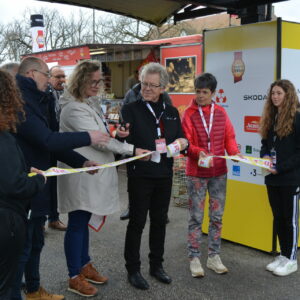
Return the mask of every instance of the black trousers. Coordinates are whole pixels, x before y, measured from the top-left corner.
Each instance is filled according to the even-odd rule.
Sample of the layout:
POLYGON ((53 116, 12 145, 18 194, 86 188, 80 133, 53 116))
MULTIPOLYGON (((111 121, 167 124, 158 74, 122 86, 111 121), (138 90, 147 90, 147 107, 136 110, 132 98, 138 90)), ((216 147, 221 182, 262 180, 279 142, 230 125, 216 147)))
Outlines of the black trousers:
POLYGON ((129 274, 140 270, 141 261, 140 260, 140 249, 142 233, 146 222, 148 212, 149 210, 150 224, 149 243, 150 251, 149 255, 150 265, 151 268, 156 268, 162 266, 163 258, 167 216, 171 194, 172 178, 128 178, 128 185, 130 212, 130 217, 127 229, 125 243, 125 250, 124 254, 126 262, 126 268, 129 274))
POLYGON ((17 269, 19 256, 22 252, 24 246, 26 235, 26 227, 24 218, 10 209, 0 208, 0 300, 11 300, 12 285, 15 275, 17 269))
POLYGON ((290 259, 295 260, 297 259, 298 238, 299 228, 298 220, 299 216, 299 188, 296 186, 273 186, 267 185, 267 188, 269 200, 272 209, 274 220, 274 224, 276 232, 277 233, 281 250, 281 255, 285 256, 290 259))

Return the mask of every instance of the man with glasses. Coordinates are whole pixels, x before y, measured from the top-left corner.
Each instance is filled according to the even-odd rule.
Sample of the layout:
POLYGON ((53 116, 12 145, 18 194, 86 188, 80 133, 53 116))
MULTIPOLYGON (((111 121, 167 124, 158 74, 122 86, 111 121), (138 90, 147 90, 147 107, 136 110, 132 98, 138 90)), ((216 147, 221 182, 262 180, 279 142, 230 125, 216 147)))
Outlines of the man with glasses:
MULTIPOLYGON (((64 162, 70 166, 75 168, 95 165, 95 162, 89 161, 78 153, 72 150, 73 149, 91 145, 105 145, 109 140, 109 136, 98 131, 63 133, 57 132, 57 122, 53 105, 49 102, 49 98, 45 91, 47 89, 50 76, 49 70, 47 65, 43 60, 33 57, 27 57, 21 62, 16 79, 24 101, 25 120, 18 125, 16 137, 19 145, 23 151, 27 166, 33 165, 42 170, 46 170, 53 166, 53 162, 58 160, 64 162)), ((27 234, 25 246, 22 254, 19 259, 18 268, 13 287, 11 300, 21 300, 21 283, 24 272, 26 284, 26 300, 40 299, 47 300, 61 300, 65 297, 61 295, 50 294, 43 289, 40 285, 40 278, 39 269, 41 252, 44 244, 44 232, 45 216, 49 215, 50 211, 52 179, 49 178, 45 187, 36 197, 32 198, 28 210, 27 234)))
MULTIPOLYGON (((126 94, 124 98, 123 105, 125 105, 142 99, 141 90, 141 86, 143 85, 139 82, 140 83, 135 84, 126 94)), ((161 97, 162 97, 164 102, 169 105, 172 105, 172 101, 170 97, 166 91, 163 91, 162 95, 161 93, 161 97)), ((126 210, 120 215, 120 220, 125 220, 129 219, 130 215, 130 208, 128 203, 128 206, 126 210)), ((168 216, 166 222, 169 223, 169 219, 168 216)))
POLYGON ((55 109, 57 117, 58 122, 59 121, 60 109, 59 104, 58 102, 60 97, 63 93, 66 81, 66 76, 64 70, 59 66, 55 66, 51 68, 50 69, 50 77, 49 82, 50 90, 55 100, 55 109))
POLYGON ((149 261, 150 265, 150 275, 154 277, 159 281, 166 284, 170 284, 172 280, 164 270, 162 265, 163 259, 167 216, 171 193, 173 170, 172 172, 173 159, 166 156, 166 146, 178 139, 183 149, 188 145, 182 132, 179 114, 176 108, 166 103, 162 95, 168 83, 168 75, 165 68, 158 63, 149 63, 143 67, 140 77, 141 81, 141 98, 138 100, 122 107, 122 116, 125 123, 129 123, 129 136, 126 138, 127 142, 132 144, 136 147, 151 150, 158 150, 161 154, 160 162, 147 161, 137 160, 127 164, 128 187, 130 211, 130 217, 127 229, 125 243, 125 253, 126 267, 128 274, 128 279, 131 285, 139 289, 145 290, 150 287, 140 272, 141 261, 140 260, 140 247, 142 234, 146 221, 149 210, 150 222, 149 247, 150 247, 149 261))
MULTIPOLYGON (((50 102, 51 101, 54 106, 57 121, 59 122, 60 112, 61 110, 59 104, 59 97, 63 94, 66 80, 66 76, 64 70, 59 66, 54 66, 49 71, 50 75, 48 88, 46 92, 48 93, 51 98, 50 102)), ((67 227, 59 218, 59 214, 57 210, 57 189, 56 178, 54 178, 52 182, 53 183, 51 199, 51 211, 48 217, 48 227, 52 229, 62 231, 66 231, 67 227)))

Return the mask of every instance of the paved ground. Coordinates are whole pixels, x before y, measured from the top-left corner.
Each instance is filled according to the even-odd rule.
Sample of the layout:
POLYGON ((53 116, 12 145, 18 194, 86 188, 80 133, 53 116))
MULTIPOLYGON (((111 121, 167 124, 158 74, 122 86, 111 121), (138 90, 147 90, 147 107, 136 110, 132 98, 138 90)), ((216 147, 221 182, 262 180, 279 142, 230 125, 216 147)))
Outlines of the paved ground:
MULTIPOLYGON (((110 279, 107 285, 100 286, 100 294, 92 299, 110 299, 114 300, 125 299, 160 299, 165 300, 186 299, 193 300, 236 299, 240 300, 257 299, 278 299, 282 300, 293 299, 300 299, 300 271, 284 278, 275 277, 265 270, 265 266, 273 257, 269 254, 225 241, 222 244, 222 260, 229 269, 228 275, 218 275, 205 268, 205 277, 201 279, 192 278, 189 271, 189 266, 186 254, 187 209, 175 207, 171 202, 169 217, 170 221, 167 228, 167 232, 164 267, 174 280, 171 285, 163 285, 149 276, 147 260, 148 248, 148 225, 145 229, 141 248, 142 266, 142 272, 152 287, 147 291, 139 291, 128 284, 124 266, 123 253, 124 239, 127 221, 119 221, 119 213, 108 218, 107 223, 99 233, 91 232, 91 255, 98 269, 110 279)), ((45 288, 52 292, 64 294, 68 300, 84 299, 67 291, 67 271, 63 248, 63 233, 47 229, 45 246, 42 257, 41 270, 42 283, 45 288)), ((127 206, 126 179, 125 173, 121 169, 119 173, 121 202, 122 208, 127 206)), ((206 254, 202 260, 204 265, 206 261, 206 254)), ((204 249, 207 246, 205 237, 204 249)), ((66 222, 66 216, 62 217, 66 222)))

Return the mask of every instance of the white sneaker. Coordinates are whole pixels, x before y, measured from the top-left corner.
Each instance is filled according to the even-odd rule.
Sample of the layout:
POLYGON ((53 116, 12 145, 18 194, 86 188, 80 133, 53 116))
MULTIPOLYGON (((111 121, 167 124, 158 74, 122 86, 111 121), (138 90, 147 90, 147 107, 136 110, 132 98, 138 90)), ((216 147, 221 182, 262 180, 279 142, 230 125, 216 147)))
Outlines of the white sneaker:
POLYGON ((203 277, 204 275, 204 271, 201 264, 200 259, 198 257, 194 257, 190 262, 190 270, 193 278, 194 277, 203 277))
POLYGON ((223 264, 221 260, 219 255, 215 255, 212 257, 208 257, 207 264, 207 268, 208 268, 212 270, 218 274, 223 274, 228 272, 228 270, 223 264))
POLYGON ((292 273, 297 271, 297 260, 291 260, 285 257, 284 258, 279 265, 273 272, 274 275, 281 276, 286 276, 292 273))
POLYGON ((273 272, 280 264, 286 257, 285 257, 281 255, 280 255, 276 257, 275 257, 274 261, 270 263, 266 266, 266 270, 271 271, 269 272, 273 272))

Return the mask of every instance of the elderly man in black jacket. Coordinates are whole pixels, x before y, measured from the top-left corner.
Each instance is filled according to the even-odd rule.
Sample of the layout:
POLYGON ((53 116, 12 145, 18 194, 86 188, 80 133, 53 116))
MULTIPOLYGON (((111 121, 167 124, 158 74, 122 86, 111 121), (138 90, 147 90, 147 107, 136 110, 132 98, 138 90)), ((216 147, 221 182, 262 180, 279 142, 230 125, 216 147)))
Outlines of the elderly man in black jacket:
POLYGON ((141 97, 136 101, 122 107, 122 115, 124 122, 130 124, 129 131, 129 135, 125 140, 137 147, 161 152, 161 158, 159 163, 137 160, 127 164, 128 187, 130 210, 130 218, 127 228, 125 244, 125 253, 126 267, 130 284, 139 289, 148 289, 149 285, 140 272, 141 261, 140 260, 140 247, 142 234, 146 221, 149 210, 150 224, 149 244, 150 250, 149 256, 150 270, 150 275, 162 282, 168 284, 172 281, 170 277, 164 270, 162 265, 163 261, 166 221, 171 194, 173 158, 166 156, 166 146, 178 139, 183 149, 187 146, 187 142, 184 138, 181 125, 179 114, 176 108, 166 103, 164 99, 163 94, 168 82, 168 75, 164 67, 157 63, 150 63, 143 67, 141 74, 141 97))
MULTIPOLYGON (((123 105, 127 105, 128 104, 142 99, 141 90, 141 83, 137 83, 127 92, 124 98, 123 105)), ((161 95, 162 98, 165 103, 169 105, 172 105, 172 101, 170 97, 166 91, 163 91, 161 95)), ((120 215, 120 219, 122 220, 126 220, 129 219, 130 215, 130 206, 128 203, 128 206, 126 210, 120 215)), ((168 224, 169 220, 169 219, 168 216, 166 221, 168 224)))
MULTIPOLYGON (((66 80, 66 76, 64 71, 61 67, 57 65, 50 68, 49 72, 50 74, 49 84, 46 91, 51 99, 52 105, 54 105, 55 113, 56 113, 57 125, 58 125, 60 117, 60 112, 61 110, 59 104, 59 97, 63 94, 66 80)), ((51 209, 51 211, 48 217, 48 227, 55 230, 65 231, 68 227, 60 220, 58 211, 57 210, 57 182, 55 177, 52 181, 51 209)))
MULTIPOLYGON (((53 158, 62 161, 75 168, 95 165, 95 163, 88 160, 84 157, 72 150, 73 149, 93 144, 97 144, 106 143, 109 139, 108 135, 103 134, 99 131, 82 132, 72 133, 60 133, 56 131, 58 129, 54 106, 45 92, 49 81, 49 70, 47 64, 40 59, 33 57, 27 57, 21 63, 16 79, 25 103, 24 108, 26 115, 26 120, 18 125, 16 138, 24 154, 27 165, 29 166, 33 165, 42 170, 46 170, 52 166, 53 158)), ((50 177, 45 187, 38 195, 31 200, 30 208, 28 216, 27 238, 24 250, 19 260, 19 265, 14 284, 12 300, 22 300, 20 289, 22 277, 24 272, 26 284, 26 300, 37 299, 50 300, 59 300, 64 299, 64 296, 47 293, 40 285, 40 277, 39 272, 40 256, 44 243, 44 234, 43 229, 46 215, 50 213, 51 181, 50 177)))

